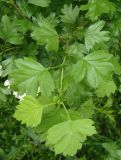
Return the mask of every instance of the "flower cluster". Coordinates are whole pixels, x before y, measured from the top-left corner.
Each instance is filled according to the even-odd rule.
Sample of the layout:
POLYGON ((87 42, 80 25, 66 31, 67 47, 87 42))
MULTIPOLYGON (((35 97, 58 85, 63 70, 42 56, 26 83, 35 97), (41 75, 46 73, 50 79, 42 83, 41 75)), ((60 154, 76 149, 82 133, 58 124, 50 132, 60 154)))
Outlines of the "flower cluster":
MULTIPOLYGON (((13 91, 13 95, 18 99, 21 101, 23 100, 23 99, 26 95, 26 93, 25 93, 21 95, 17 92, 15 91, 13 91)), ((11 81, 7 80, 4 82, 4 86, 8 87, 10 90, 10 82, 11 81)))

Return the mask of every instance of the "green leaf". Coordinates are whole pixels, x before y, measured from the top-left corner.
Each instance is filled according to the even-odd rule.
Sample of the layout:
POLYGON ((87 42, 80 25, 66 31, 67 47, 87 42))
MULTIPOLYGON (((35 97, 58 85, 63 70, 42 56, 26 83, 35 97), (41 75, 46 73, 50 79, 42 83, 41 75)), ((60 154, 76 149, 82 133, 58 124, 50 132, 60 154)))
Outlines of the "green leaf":
POLYGON ((41 65, 41 64, 30 58, 25 58, 23 59, 19 59, 15 61, 17 67, 18 68, 13 70, 9 77, 10 77, 11 88, 16 91, 25 92, 30 95, 35 96, 37 96, 38 90, 39 86, 41 91, 42 95, 49 96, 51 95, 51 93, 54 89, 54 81, 51 75, 48 70, 41 65))
POLYGON ((81 118, 92 118, 93 113, 94 115, 94 110, 95 106, 92 100, 93 99, 89 99, 83 103, 78 111, 81 115, 81 118))
POLYGON ((113 105, 113 99, 110 97, 109 97, 106 102, 102 108, 103 109, 108 109, 112 107, 113 105))
POLYGON ((49 96, 50 96, 52 91, 54 91, 55 86, 54 85, 54 80, 52 76, 48 71, 44 71, 40 77, 39 82, 40 90, 42 94, 42 95, 49 96))
POLYGON ((113 64, 111 62, 112 55, 107 53, 107 51, 100 50, 98 51, 92 52, 92 53, 82 58, 81 60, 77 61, 77 63, 73 65, 71 71, 71 75, 75 81, 75 82, 79 82, 86 78, 91 87, 96 88, 101 82, 105 81, 105 79, 112 75, 112 71, 114 70, 113 64))
POLYGON ((105 81, 106 77, 108 80, 108 77, 112 75, 112 71, 114 70, 113 64, 110 61, 112 57, 112 55, 107 53, 106 51, 98 50, 100 51, 96 51, 90 54, 85 57, 84 56, 84 60, 86 60, 87 64, 87 80, 91 87, 96 88, 101 82, 105 81))
POLYGON ((84 60, 78 60, 80 61, 76 61, 78 62, 72 66, 71 74, 73 78, 75 81, 75 82, 79 82, 83 80, 86 74, 86 67, 87 65, 84 60))
POLYGON ((46 138, 48 129, 52 127, 52 126, 62 122, 66 120, 67 120, 67 115, 66 117, 65 112, 61 112, 64 110, 60 109, 55 108, 55 109, 51 111, 44 114, 43 115, 41 124, 34 128, 33 129, 34 132, 38 134, 40 138, 40 142, 42 142, 46 141, 46 138))
POLYGON ((117 88, 113 80, 109 80, 111 81, 106 81, 100 84, 97 90, 96 89, 96 93, 98 97, 102 97, 107 96, 108 97, 115 92, 117 88))
MULTIPOLYGON (((109 153, 112 159, 115 158, 115 160, 119 160, 118 159, 120 160, 121 159, 121 155, 118 153, 121 152, 120 147, 116 142, 115 140, 114 142, 110 142, 106 143, 106 142, 102 144, 103 148, 109 153)), ((110 159, 109 158, 109 160, 110 160, 110 159)))
POLYGON ((17 26, 17 27, 21 33, 25 34, 26 32, 31 30, 32 26, 32 22, 22 19, 23 20, 18 19, 14 19, 14 25, 17 26))
POLYGON ((120 75, 121 75, 121 65, 119 61, 120 61, 120 60, 119 56, 114 56, 116 57, 112 57, 112 62, 114 66, 114 70, 115 74, 120 75))
POLYGON ((68 52, 70 56, 75 56, 81 58, 79 57, 83 57, 83 54, 87 53, 87 50, 85 46, 86 45, 76 42, 70 46, 69 45, 69 49, 68 52))
POLYGON ((27 127, 35 127, 41 123, 42 118, 42 114, 48 110, 52 109, 55 104, 52 98, 53 97, 45 97, 41 96, 43 97, 36 99, 34 97, 30 96, 25 96, 25 97, 16 108, 15 115, 14 113, 14 118, 15 118, 20 121, 21 121, 22 124, 26 124, 27 127))
POLYGON ((18 32, 17 27, 12 23, 11 22, 8 16, 6 15, 5 14, 2 18, 2 20, 0 26, 0 38, 7 42, 11 43, 12 44, 21 44, 23 39, 23 36, 19 33, 18 32))
POLYGON ((50 3, 50 0, 28 0, 28 2, 34 5, 42 7, 48 7, 50 3))
POLYGON ((3 61, 2 62, 3 70, 2 77, 4 77, 11 73, 12 70, 14 65, 14 58, 12 57, 7 59, 3 61))
POLYGON ((38 48, 39 48, 37 44, 35 43, 30 42, 32 43, 30 43, 26 41, 24 41, 24 44, 22 46, 22 50, 20 52, 21 55, 22 53, 27 56, 30 57, 36 57, 34 56, 38 55, 39 51, 38 53, 38 48))
POLYGON ((83 11, 88 10, 87 14, 86 12, 86 17, 90 18, 92 21, 97 20, 99 16, 100 16, 105 13, 109 13, 110 11, 114 12, 115 10, 115 5, 111 2, 108 0, 89 0, 88 3, 88 4, 83 5, 79 8, 83 11))
MULTIPOLYGON (((31 18, 34 13, 35 15, 35 10, 36 12, 38 8, 32 5, 30 5, 28 4, 28 0, 24 1, 21 1, 17 0, 16 3, 17 7, 18 6, 22 13, 24 17, 21 19, 21 23, 20 25, 23 25, 23 22, 22 21, 25 20, 24 25, 26 23, 26 27, 23 29, 26 29, 27 25, 28 27, 27 23, 30 23, 31 25, 31 21, 27 21, 27 18, 31 19, 29 18, 31 18)), ((19 20, 18 17, 17 20, 19 20)))
POLYGON ((43 108, 44 106, 39 103, 36 99, 31 96, 26 96, 20 103, 16 108, 15 115, 14 113, 14 118, 15 118, 20 121, 21 121, 22 124, 26 124, 27 127, 34 127, 41 123, 43 108))
POLYGON ((92 49, 94 45, 102 42, 107 42, 109 39, 109 35, 108 37, 109 32, 107 31, 101 31, 104 26, 105 22, 104 24, 104 21, 99 21, 89 26, 87 30, 85 32, 85 43, 86 47, 88 50, 92 49))
MULTIPOLYGON (((33 127, 33 131, 39 135, 39 138, 40 142, 45 142, 46 140, 47 132, 49 129, 50 128, 55 125, 59 123, 63 122, 67 120, 67 116, 64 109, 60 108, 62 109, 56 108, 52 108, 54 109, 49 112, 45 113, 43 113, 42 121, 41 124, 34 128, 33 127)), ((69 113, 72 120, 79 119, 80 117, 79 113, 73 110, 69 110, 69 113)))
POLYGON ((46 50, 49 51, 57 51, 59 46, 59 37, 55 29, 51 23, 49 23, 46 19, 44 20, 44 19, 38 22, 39 26, 37 27, 38 26, 33 27, 33 31, 31 35, 34 40, 36 40, 39 45, 44 45, 46 46, 46 50))
POLYGON ((0 102, 7 102, 7 95, 10 95, 11 93, 11 91, 7 88, 6 88, 2 85, 0 83, 0 102))
POLYGON ((63 153, 66 157, 67 155, 74 156, 72 155, 76 154, 77 150, 81 148, 82 147, 82 143, 85 141, 87 136, 90 136, 96 133, 95 127, 93 125, 94 122, 92 120, 88 119, 80 119, 76 120, 70 120, 60 123, 56 125, 55 125, 48 130, 47 137, 47 145, 53 147, 56 154, 58 154, 63 153))
POLYGON ((69 5, 64 5, 64 9, 63 7, 62 12, 63 15, 61 15, 61 21, 68 24, 74 24, 75 23, 77 18, 79 14, 79 10, 80 11, 78 7, 79 6, 75 6, 73 9, 72 5, 67 6, 69 5))
POLYGON ((116 36, 118 36, 120 34, 121 30, 121 17, 119 16, 118 15, 117 19, 113 20, 110 24, 111 32, 112 33, 116 36))
POLYGON ((90 91, 90 90, 89 86, 84 83, 84 81, 81 81, 81 83, 77 83, 73 81, 71 82, 73 83, 69 84, 69 85, 64 96, 64 98, 67 103, 70 107, 73 107, 81 105, 81 103, 91 96, 92 94, 90 91))
MULTIPOLYGON (((40 135, 40 140, 42 136, 43 137, 44 134, 46 138, 46 134, 48 130, 48 129, 57 124, 63 122, 67 120, 67 116, 64 109, 63 108, 59 109, 61 108, 54 108, 50 111, 45 113, 43 113, 42 121, 41 124, 34 128, 33 129, 34 131, 40 135)), ((80 117, 79 113, 75 111, 70 109, 69 112, 70 116, 72 120, 79 119, 80 117)), ((46 139, 42 140, 45 141, 45 140, 46 139)))

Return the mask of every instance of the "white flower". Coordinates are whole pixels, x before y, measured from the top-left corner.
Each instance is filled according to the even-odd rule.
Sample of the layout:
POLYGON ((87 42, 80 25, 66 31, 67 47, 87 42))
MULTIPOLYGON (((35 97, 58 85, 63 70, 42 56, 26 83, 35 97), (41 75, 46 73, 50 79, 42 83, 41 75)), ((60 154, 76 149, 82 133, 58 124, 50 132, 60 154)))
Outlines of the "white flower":
POLYGON ((41 89, 40 91, 40 87, 38 87, 38 93, 40 93, 41 89))
POLYGON ((23 100, 26 95, 26 93, 25 93, 21 95, 19 94, 15 91, 13 91, 13 95, 18 99, 21 101, 23 100))
POLYGON ((4 82, 4 86, 8 86, 9 89, 10 87, 10 82, 11 81, 7 80, 4 82))
POLYGON ((13 95, 16 97, 17 96, 17 92, 13 91, 13 95))
POLYGON ((22 101, 26 95, 26 93, 24 93, 24 94, 19 96, 20 101, 22 101))
POLYGON ((41 91, 40 87, 38 87, 38 90, 37 97, 41 91))

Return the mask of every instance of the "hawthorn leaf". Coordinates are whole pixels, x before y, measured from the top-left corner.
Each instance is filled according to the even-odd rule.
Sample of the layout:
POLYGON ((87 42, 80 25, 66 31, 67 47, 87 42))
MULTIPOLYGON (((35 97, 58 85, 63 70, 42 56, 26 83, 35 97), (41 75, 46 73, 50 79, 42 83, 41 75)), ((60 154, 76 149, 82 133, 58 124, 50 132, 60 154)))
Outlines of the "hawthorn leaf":
POLYGON ((72 66, 71 74, 73 78, 75 81, 75 82, 79 82, 83 80, 86 74, 86 69, 87 65, 84 60, 78 60, 80 61, 76 61, 78 62, 72 66))
POLYGON ((22 54, 25 55, 29 57, 36 57, 34 56, 38 55, 39 51, 38 53, 38 48, 39 48, 37 44, 35 43, 30 43, 26 41, 24 41, 24 44, 22 46, 22 51, 21 49, 20 54, 24 53, 22 54))
POLYGON ((0 38, 7 42, 8 42, 12 44, 21 44, 23 39, 23 36, 19 33, 18 32, 17 27, 12 23, 7 15, 4 15, 2 18, 0 26, 0 38))
POLYGON ((116 36, 118 36, 120 34, 121 28, 121 17, 119 16, 115 19, 117 20, 113 20, 110 24, 111 32, 112 33, 116 36))
POLYGON ((28 2, 34 5, 42 7, 48 7, 51 1, 49 0, 28 0, 28 2))
POLYGON ((51 96, 51 92, 54 91, 54 80, 52 76, 48 71, 44 71, 41 75, 41 76, 39 80, 40 91, 41 91, 43 95, 47 96, 51 96))
POLYGON ((87 50, 85 46, 86 45, 76 42, 70 46, 69 47, 68 52, 70 56, 75 56, 81 58, 79 57, 83 57, 83 54, 87 53, 87 50))
POLYGON ((112 55, 108 53, 106 52, 108 51, 99 50, 97 51, 95 51, 88 55, 84 57, 80 60, 77 61, 77 63, 72 65, 71 74, 71 75, 75 81, 76 82, 80 82, 85 78, 86 78, 91 87, 96 88, 100 83, 101 82, 106 81, 104 80, 110 76, 108 75, 111 75, 114 68, 113 64, 111 62, 112 55))
POLYGON ((20 103, 16 108, 15 115, 14 113, 14 118, 16 118, 19 122, 20 120, 22 124, 26 124, 27 127, 34 127, 41 123, 43 108, 44 106, 39 103, 34 97, 30 96, 26 96, 20 103))
POLYGON ((39 24, 38 28, 37 26, 34 26, 33 28, 33 32, 31 34, 32 38, 37 41, 38 44, 41 45, 45 45, 46 50, 49 51, 57 51, 59 46, 59 37, 55 29, 52 24, 48 22, 49 21, 42 19, 44 20, 39 21, 38 25, 39 24))
POLYGON ((114 3, 113 3, 108 0, 89 0, 88 3, 89 4, 81 5, 80 9, 83 11, 87 10, 86 17, 90 18, 93 22, 94 21, 98 19, 98 16, 99 18, 102 14, 107 13, 111 12, 110 11, 114 12, 115 11, 115 7, 114 3))
POLYGON ((96 133, 95 127, 93 126, 94 122, 92 120, 88 119, 80 119, 76 120, 68 120, 64 122, 60 123, 56 125, 55 125, 48 130, 47 135, 47 146, 49 146, 53 147, 56 154, 64 153, 63 154, 64 156, 68 156, 66 155, 72 156, 76 153, 78 149, 81 149, 82 145, 82 144, 86 139, 87 136, 91 136, 96 133))
POLYGON ((108 160, 112 159, 110 160, 115 160, 119 159, 120 160, 121 159, 121 155, 117 154, 121 152, 120 147, 121 146, 117 144, 116 141, 112 141, 110 142, 106 142, 102 144, 102 146, 109 154, 109 159, 108 160), (110 157, 111 157, 111 158, 110 159, 110 157))
POLYGON ((65 93, 64 97, 67 104, 71 107, 79 106, 84 100, 85 102, 85 97, 86 99, 91 96, 92 96, 92 92, 91 94, 90 89, 88 85, 82 81, 79 83, 75 83, 77 82, 72 81, 71 85, 70 83, 65 93), (86 89, 86 93, 85 91, 86 89))
POLYGON ((119 56, 114 56, 116 57, 112 57, 112 62, 114 66, 114 70, 115 74, 120 75, 121 75, 121 67, 120 60, 119 56))
POLYGON ((3 69, 2 76, 3 77, 4 77, 11 73, 12 70, 14 66, 14 59, 15 58, 11 57, 3 61, 2 62, 3 69))
POLYGON ((107 96, 108 97, 115 92, 117 88, 116 85, 113 80, 109 80, 111 81, 105 81, 99 85, 96 91, 96 93, 98 97, 102 97, 107 96))
POLYGON ((61 15, 61 21, 67 24, 74 24, 75 23, 77 18, 79 14, 80 8, 79 10, 78 6, 75 6, 73 9, 72 5, 71 3, 71 5, 67 6, 69 5, 64 5, 64 9, 63 7, 62 12, 63 15, 61 15))
POLYGON ((111 76, 114 69, 114 67, 110 60, 111 60, 112 56, 111 54, 107 53, 105 52, 107 51, 100 50, 98 51, 93 52, 82 59, 86 60, 87 64, 87 74, 86 76, 87 80, 91 87, 96 88, 100 83, 101 82, 105 81, 105 78, 108 78, 110 74, 111 76))
POLYGON ((18 69, 14 69, 10 74, 9 77, 11 85, 11 88, 14 90, 22 92, 26 92, 26 93, 35 97, 36 97, 38 92, 38 88, 40 87, 40 92, 41 90, 42 95, 49 96, 51 95, 51 93, 54 89, 54 81, 51 75, 47 69, 41 65, 41 64, 30 58, 26 58, 22 59, 19 59, 15 61, 17 68, 18 69))
POLYGON ((46 138, 48 129, 52 127, 52 126, 62 122, 68 119, 67 118, 67 117, 64 113, 66 112, 62 112, 62 109, 58 109, 56 108, 51 111, 46 113, 43 113, 43 115, 41 125, 40 123, 37 127, 33 128, 33 131, 39 135, 40 142, 42 142, 46 141, 46 138))
POLYGON ((93 113, 94 115, 94 110, 95 106, 92 100, 93 99, 89 99, 87 100, 82 104, 81 105, 78 111, 81 115, 81 118, 92 118, 93 113))
MULTIPOLYGON (((67 120, 67 116, 64 109, 63 108, 59 109, 61 108, 54 108, 50 111, 45 113, 44 111, 41 124, 34 128, 33 130, 38 133, 42 133, 41 134, 44 132, 47 132, 49 128, 53 127, 52 126, 65 121, 67 120)), ((80 118, 80 114, 78 112, 71 109, 67 110, 69 111, 70 116, 72 120, 78 119, 80 118)))
POLYGON ((107 31, 101 31, 104 26, 105 22, 104 24, 104 21, 99 21, 89 26, 85 32, 85 45, 88 50, 92 49, 94 45, 102 42, 107 42, 109 39, 109 32, 107 31))
POLYGON ((103 107, 104 109, 108 109, 112 107, 113 105, 113 99, 110 97, 109 97, 103 107))
POLYGON ((32 22, 22 19, 23 20, 18 19, 14 19, 14 25, 17 26, 17 27, 21 33, 25 34, 26 32, 31 30, 32 26, 32 22))
POLYGON ((11 93, 11 91, 9 89, 4 86, 0 84, 0 103, 3 102, 7 102, 7 95, 10 95, 11 93))

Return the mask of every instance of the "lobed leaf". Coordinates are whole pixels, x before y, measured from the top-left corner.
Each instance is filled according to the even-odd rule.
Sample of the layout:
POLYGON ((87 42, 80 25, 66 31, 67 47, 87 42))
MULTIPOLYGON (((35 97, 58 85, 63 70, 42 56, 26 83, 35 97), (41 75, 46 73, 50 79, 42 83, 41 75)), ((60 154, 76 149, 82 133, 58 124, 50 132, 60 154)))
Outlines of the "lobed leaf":
POLYGON ((45 45, 46 50, 49 51, 55 51, 57 52, 59 45, 59 37, 55 29, 51 23, 50 23, 46 20, 41 20, 43 21, 39 22, 39 26, 37 27, 38 26, 33 27, 33 31, 31 35, 34 40, 36 40, 39 45, 45 45))
POLYGON ((93 125, 93 121, 89 119, 79 119, 77 120, 70 120, 60 123, 56 125, 55 125, 48 130, 47 135, 47 145, 53 147, 56 154, 58 154, 63 153, 66 157, 67 155, 74 156, 72 155, 76 154, 77 150, 81 148, 82 147, 82 143, 85 141, 87 136, 90 136, 96 133, 95 127, 93 125))
POLYGON ((17 90, 21 92, 26 92, 26 93, 35 97, 36 97, 38 92, 38 89, 40 86, 40 90, 42 94, 43 95, 47 96, 46 95, 50 96, 52 91, 54 91, 54 81, 51 75, 48 70, 41 65, 41 64, 30 58, 25 58, 23 59, 19 59, 15 61, 17 68, 12 71, 9 77, 11 84, 11 88, 15 90, 17 90))
POLYGON ((103 22, 105 21, 99 21, 93 24, 88 27, 85 33, 85 45, 88 50, 92 49, 94 45, 99 43, 102 42, 107 42, 109 39, 109 32, 107 31, 101 31, 103 28, 105 23, 103 22))

